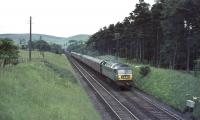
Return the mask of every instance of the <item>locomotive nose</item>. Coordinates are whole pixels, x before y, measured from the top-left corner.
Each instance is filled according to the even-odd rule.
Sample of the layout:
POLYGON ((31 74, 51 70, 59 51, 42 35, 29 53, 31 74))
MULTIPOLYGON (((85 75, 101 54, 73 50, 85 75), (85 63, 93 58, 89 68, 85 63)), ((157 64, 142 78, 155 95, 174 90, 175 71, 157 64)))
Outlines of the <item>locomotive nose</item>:
POLYGON ((123 74, 119 75, 119 73, 117 77, 119 81, 120 80, 132 80, 133 78, 132 74, 130 74, 126 75, 128 74, 123 74))
POLYGON ((132 70, 125 68, 124 69, 118 70, 117 73, 117 79, 120 80, 132 80, 133 79, 132 70))

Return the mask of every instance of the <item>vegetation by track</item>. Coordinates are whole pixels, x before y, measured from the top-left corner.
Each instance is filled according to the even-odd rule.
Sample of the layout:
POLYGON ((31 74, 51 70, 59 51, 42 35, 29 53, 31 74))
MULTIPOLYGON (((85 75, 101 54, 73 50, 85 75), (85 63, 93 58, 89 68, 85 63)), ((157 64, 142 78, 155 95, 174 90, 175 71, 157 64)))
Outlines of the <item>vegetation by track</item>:
POLYGON ((3 69, 0 69, 0 119, 3 120, 67 120, 89 120, 100 119, 99 115, 94 109, 88 97, 82 88, 73 76, 72 73, 72 69, 69 63, 63 55, 58 55, 51 53, 45 53, 45 58, 49 63, 39 60, 34 60, 34 58, 42 58, 42 56, 36 51, 33 52, 33 61, 31 62, 26 61, 28 55, 28 51, 20 51, 20 56, 25 60, 19 64, 15 66, 8 66, 3 69))

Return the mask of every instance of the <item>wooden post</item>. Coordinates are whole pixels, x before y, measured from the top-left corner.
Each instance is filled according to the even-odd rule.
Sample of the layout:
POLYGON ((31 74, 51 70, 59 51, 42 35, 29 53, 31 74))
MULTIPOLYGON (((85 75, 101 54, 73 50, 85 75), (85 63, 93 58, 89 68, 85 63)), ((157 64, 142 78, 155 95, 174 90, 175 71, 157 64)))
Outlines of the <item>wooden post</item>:
POLYGON ((30 34, 29 47, 29 61, 31 61, 31 57, 32 43, 32 17, 30 15, 30 34))

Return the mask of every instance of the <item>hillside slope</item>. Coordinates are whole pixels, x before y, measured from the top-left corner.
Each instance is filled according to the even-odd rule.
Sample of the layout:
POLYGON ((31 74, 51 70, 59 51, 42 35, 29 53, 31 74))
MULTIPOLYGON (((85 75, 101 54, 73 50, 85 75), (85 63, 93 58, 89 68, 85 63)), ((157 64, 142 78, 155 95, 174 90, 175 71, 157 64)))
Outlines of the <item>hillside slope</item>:
MULTIPOLYGON (((33 42, 35 40, 40 40, 40 37, 43 41, 44 40, 50 43, 54 43, 58 44, 63 45, 67 43, 67 45, 69 40, 83 41, 87 41, 89 39, 89 35, 83 34, 81 34, 73 36, 67 37, 68 38, 63 37, 59 37, 50 35, 38 34, 32 34, 32 38, 33 42)), ((16 44, 19 44, 21 39, 22 40, 28 41, 29 39, 29 34, 0 34, 0 38, 9 38, 15 41, 16 44)))
MULTIPOLYGON (((84 120, 101 120, 99 115, 91 103, 89 98, 86 93, 76 80, 72 73, 74 72, 70 64, 64 55, 59 55, 47 52, 45 54, 45 59, 49 62, 42 62, 37 58, 42 58, 39 51, 32 51, 32 58, 33 56, 32 62, 24 62, 19 64, 15 66, 9 66, 3 69, 0 68, 0 120, 84 120)), ((20 57, 26 60, 28 57, 28 51, 20 51, 20 57)))
POLYGON ((84 42, 88 40, 90 36, 91 35, 84 34, 80 34, 78 35, 77 35, 66 38, 67 41, 72 40, 83 41, 84 42))

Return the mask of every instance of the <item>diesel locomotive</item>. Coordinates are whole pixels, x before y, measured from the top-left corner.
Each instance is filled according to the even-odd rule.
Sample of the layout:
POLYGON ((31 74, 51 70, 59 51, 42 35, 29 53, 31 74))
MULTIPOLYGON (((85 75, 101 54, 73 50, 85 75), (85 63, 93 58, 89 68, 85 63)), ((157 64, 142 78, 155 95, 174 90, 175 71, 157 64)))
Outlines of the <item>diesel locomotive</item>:
POLYGON ((119 63, 107 61, 96 58, 87 55, 79 54, 81 53, 71 52, 71 56, 78 60, 79 61, 85 64, 97 72, 105 76, 115 83, 118 85, 116 86, 130 88, 133 81, 133 76, 132 69, 127 65, 119 63))

